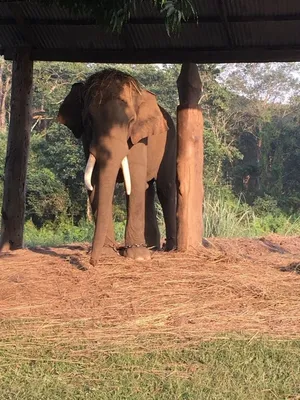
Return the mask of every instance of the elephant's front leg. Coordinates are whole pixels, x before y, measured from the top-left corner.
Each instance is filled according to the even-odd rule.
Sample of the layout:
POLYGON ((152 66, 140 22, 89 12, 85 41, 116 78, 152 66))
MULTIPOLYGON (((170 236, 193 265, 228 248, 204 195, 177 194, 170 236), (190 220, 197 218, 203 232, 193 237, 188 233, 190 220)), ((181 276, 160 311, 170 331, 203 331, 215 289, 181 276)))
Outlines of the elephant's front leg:
MULTIPOLYGON (((114 256, 118 255, 117 249, 117 245, 115 239, 114 225, 113 218, 113 214, 111 214, 111 218, 109 220, 105 241, 102 251, 102 254, 108 256, 114 256)), ((94 221, 96 221, 97 215, 97 208, 95 199, 97 198, 97 190, 93 190, 95 191, 88 193, 94 219, 94 221)))
POLYGON ((131 180, 131 193, 127 200, 127 220, 125 236, 125 256, 129 257, 138 261, 150 260, 150 251, 147 249, 145 241, 145 196, 147 172, 147 148, 145 144, 140 142, 132 147, 129 152, 128 157, 131 180))

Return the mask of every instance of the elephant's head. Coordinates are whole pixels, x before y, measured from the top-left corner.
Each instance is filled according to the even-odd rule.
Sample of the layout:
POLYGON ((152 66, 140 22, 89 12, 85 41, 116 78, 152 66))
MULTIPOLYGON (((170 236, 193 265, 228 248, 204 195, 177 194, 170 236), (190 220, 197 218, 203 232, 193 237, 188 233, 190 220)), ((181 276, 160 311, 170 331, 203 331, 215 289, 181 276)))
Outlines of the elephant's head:
POLYGON ((127 192, 130 190, 126 181, 126 157, 129 151, 130 147, 151 135, 167 132, 167 126, 156 100, 155 95, 141 88, 138 82, 128 74, 114 70, 105 70, 92 75, 85 83, 74 84, 70 92, 60 107, 58 115, 58 121, 69 127, 77 138, 83 135, 88 138, 89 154, 85 174, 85 182, 88 190, 94 190, 91 180, 95 166, 99 171, 95 184, 98 193, 96 201, 97 209, 96 224, 91 261, 96 263, 104 243, 108 222, 108 216, 112 209, 112 202, 116 178, 123 159, 123 171, 127 192))
POLYGON ((82 115, 83 107, 83 94, 84 82, 79 82, 74 84, 73 84, 70 92, 64 100, 59 109, 57 120, 62 124, 68 127, 73 133, 76 138, 80 138, 82 135, 84 130, 83 123, 82 115))

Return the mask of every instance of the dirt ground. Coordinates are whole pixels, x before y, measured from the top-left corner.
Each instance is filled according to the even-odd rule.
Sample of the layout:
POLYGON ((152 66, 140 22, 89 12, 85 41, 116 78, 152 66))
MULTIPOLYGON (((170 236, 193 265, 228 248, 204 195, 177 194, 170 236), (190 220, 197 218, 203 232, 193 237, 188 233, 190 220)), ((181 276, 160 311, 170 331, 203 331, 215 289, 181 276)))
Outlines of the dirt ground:
POLYGON ((300 237, 282 237, 273 235, 265 238, 253 239, 209 239, 201 251, 186 254, 155 252, 150 262, 138 263, 120 256, 112 258, 103 258, 97 267, 89 266, 88 244, 73 245, 53 248, 37 247, 0 255, 0 321, 24 320, 29 329, 45 329, 49 326, 65 323, 70 328, 66 334, 71 334, 70 322, 82 323, 82 335, 99 340, 125 339, 147 333, 172 336, 186 339, 215 337, 230 332, 288 337, 300 337, 300 237))

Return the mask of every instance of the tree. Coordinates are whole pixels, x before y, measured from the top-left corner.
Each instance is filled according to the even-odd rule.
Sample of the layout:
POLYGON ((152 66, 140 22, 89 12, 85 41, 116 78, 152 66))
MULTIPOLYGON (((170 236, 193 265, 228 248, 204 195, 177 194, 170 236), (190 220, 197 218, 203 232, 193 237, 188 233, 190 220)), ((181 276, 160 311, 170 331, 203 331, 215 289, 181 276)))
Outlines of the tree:
POLYGON ((8 122, 8 100, 10 92, 11 84, 11 63, 6 61, 5 61, 3 57, 0 57, 0 131, 4 131, 8 122))
POLYGON ((280 206, 286 209, 290 208, 296 210, 297 205, 295 193, 299 193, 298 188, 298 177, 293 166, 298 167, 299 161, 298 140, 298 119, 300 79, 299 77, 300 63, 267 63, 265 64, 234 64, 225 66, 219 79, 226 88, 237 95, 231 97, 231 108, 237 121, 236 128, 238 141, 237 146, 244 156, 243 160, 236 162, 233 171, 233 178, 234 188, 237 193, 244 191, 248 202, 252 203, 257 196, 270 195, 277 199, 280 206), (288 181, 293 183, 288 185, 288 181))

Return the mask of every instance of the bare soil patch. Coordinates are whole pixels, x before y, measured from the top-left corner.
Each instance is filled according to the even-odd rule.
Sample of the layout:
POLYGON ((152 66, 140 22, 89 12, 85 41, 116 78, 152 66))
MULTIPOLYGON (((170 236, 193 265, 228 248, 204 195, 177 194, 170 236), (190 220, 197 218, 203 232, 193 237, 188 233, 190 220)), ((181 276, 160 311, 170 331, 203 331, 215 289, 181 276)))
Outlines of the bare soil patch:
POLYGON ((27 249, 0 255, 0 317, 2 321, 23 320, 25 330, 45 331, 59 324, 66 324, 65 336, 74 334, 69 324, 73 321, 82 322, 81 335, 96 340, 128 340, 133 337, 150 334, 167 335, 186 339, 214 337, 219 334, 231 332, 289 337, 300 336, 300 265, 300 237, 284 237, 273 235, 265 238, 255 239, 209 239, 201 251, 187 254, 155 252, 150 262, 138 263, 120 256, 103 258, 98 267, 89 266, 88 244, 83 244, 52 248, 39 248, 27 249))

